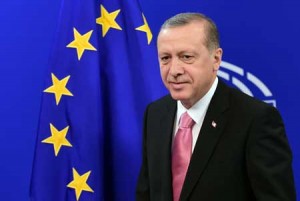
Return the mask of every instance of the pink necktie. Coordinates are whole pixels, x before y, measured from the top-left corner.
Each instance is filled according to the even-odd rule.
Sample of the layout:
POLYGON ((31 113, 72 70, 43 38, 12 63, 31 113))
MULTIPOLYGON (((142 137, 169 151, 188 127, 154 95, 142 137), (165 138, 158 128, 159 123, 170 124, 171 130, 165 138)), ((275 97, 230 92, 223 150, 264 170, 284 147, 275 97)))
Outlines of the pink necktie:
POLYGON ((180 119, 180 123, 179 128, 175 136, 172 153, 172 173, 173 197, 173 201, 178 201, 179 199, 183 184, 189 164, 192 153, 192 128, 195 123, 191 117, 189 116, 187 112, 183 113, 180 119))

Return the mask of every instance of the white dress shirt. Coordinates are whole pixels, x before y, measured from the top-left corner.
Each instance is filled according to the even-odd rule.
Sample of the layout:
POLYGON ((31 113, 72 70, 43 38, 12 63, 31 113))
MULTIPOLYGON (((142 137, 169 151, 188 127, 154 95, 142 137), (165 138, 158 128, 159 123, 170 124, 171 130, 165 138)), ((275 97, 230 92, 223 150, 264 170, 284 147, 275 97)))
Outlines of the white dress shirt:
POLYGON ((197 141, 203 122, 205 116, 210 102, 215 91, 217 87, 218 81, 218 77, 216 77, 213 84, 207 93, 197 102, 190 108, 188 110, 184 107, 180 101, 177 101, 177 112, 174 124, 173 137, 173 142, 179 126, 179 121, 182 114, 187 111, 187 112, 191 118, 195 121, 195 125, 193 126, 192 133, 192 142, 193 140, 192 146, 192 150, 194 150, 195 145, 197 141))

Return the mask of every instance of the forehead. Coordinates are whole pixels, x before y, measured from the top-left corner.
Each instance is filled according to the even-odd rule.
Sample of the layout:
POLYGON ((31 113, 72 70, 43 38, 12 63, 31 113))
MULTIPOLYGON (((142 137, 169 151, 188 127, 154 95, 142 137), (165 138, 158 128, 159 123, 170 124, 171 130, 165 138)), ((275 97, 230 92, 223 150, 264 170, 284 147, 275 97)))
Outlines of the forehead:
POLYGON ((158 49, 164 48, 170 48, 175 49, 183 47, 199 47, 205 43, 205 27, 203 22, 195 21, 193 22, 189 22, 191 23, 185 25, 172 27, 168 27, 161 30, 159 34, 157 39, 157 43, 158 49))

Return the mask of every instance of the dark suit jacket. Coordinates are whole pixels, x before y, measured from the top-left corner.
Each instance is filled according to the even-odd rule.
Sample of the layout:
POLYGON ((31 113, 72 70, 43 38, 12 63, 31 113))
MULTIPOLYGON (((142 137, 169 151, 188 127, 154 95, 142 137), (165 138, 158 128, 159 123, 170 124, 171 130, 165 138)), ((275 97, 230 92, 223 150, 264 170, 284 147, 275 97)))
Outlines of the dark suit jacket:
MULTIPOLYGON (((250 97, 237 90, 228 87, 219 80, 218 86, 209 106, 197 141, 191 159, 181 194, 180 200, 203 201, 295 201, 296 197, 291 164, 292 158, 290 149, 287 141, 283 123, 279 113, 274 107, 250 97), (216 128, 211 125, 213 121, 217 124, 216 128)), ((171 150, 173 126, 177 107, 176 101, 168 95, 148 106, 145 113, 144 126, 143 161, 137 186, 136 197, 137 201, 172 201, 171 150)))

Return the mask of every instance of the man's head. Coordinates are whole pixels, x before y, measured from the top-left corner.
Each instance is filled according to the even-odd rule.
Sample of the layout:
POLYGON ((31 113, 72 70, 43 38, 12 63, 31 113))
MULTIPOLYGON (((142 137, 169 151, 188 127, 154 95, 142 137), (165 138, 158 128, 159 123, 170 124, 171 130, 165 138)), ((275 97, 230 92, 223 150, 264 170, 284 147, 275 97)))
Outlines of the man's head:
POLYGON ((219 38, 219 34, 217 28, 215 24, 211 19, 204 15, 200 13, 181 13, 172 17, 165 21, 163 25, 161 27, 160 31, 167 28, 178 27, 186 25, 192 22, 192 21, 196 21, 203 22, 205 27, 205 43, 206 47, 210 50, 216 49, 220 47, 219 38))
POLYGON ((162 26, 158 36, 157 43, 160 67, 162 79, 165 85, 174 99, 181 101, 186 108, 190 108, 207 93, 214 81, 222 58, 222 50, 219 46, 218 32, 216 27, 212 20, 201 14, 195 13, 181 13, 167 20, 162 26))

